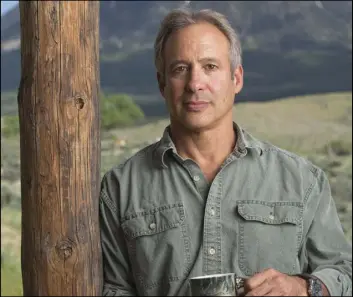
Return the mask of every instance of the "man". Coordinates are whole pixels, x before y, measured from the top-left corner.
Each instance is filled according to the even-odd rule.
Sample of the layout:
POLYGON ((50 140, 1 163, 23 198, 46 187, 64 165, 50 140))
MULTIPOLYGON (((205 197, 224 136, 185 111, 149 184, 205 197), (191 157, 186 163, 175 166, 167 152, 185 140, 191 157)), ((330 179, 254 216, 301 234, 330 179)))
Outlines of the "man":
POLYGON ((243 72, 239 39, 223 15, 209 10, 193 13, 182 10, 172 11, 163 21, 155 45, 155 58, 159 88, 170 112, 170 123, 160 141, 143 149, 127 161, 107 172, 103 179, 100 200, 101 235, 104 265, 104 295, 111 296, 144 295, 190 295, 187 279, 197 276, 233 272, 245 278, 244 291, 249 296, 281 296, 350 295, 352 291, 352 273, 351 246, 345 237, 330 192, 329 183, 323 171, 300 157, 254 138, 234 123, 232 113, 234 97, 241 91, 243 84, 243 72))

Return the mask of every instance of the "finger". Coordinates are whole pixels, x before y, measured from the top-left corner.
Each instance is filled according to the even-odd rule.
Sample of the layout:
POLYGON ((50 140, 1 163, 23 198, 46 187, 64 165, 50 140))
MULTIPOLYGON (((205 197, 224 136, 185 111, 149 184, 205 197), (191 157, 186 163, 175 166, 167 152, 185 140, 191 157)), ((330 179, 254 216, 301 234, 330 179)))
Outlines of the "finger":
POLYGON ((278 272, 275 270, 270 268, 258 273, 251 277, 245 280, 244 285, 245 291, 251 292, 249 291, 251 291, 260 285, 265 281, 270 279, 276 275, 277 275, 278 272))
POLYGON ((258 286, 254 289, 247 293, 245 296, 264 296, 271 292, 273 289, 273 285, 270 284, 272 283, 267 282, 263 282, 262 284, 258 286))
POLYGON ((288 295, 284 294, 284 292, 276 290, 277 289, 273 288, 271 290, 266 293, 260 296, 291 296, 293 295, 288 295))

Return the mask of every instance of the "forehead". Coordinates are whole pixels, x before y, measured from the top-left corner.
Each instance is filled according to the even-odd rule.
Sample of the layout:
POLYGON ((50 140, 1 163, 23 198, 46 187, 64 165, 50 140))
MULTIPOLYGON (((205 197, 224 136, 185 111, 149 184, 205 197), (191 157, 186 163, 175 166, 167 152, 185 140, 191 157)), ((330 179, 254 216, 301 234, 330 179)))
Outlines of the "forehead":
POLYGON ((187 26, 172 33, 169 37, 165 45, 164 52, 164 56, 166 61, 173 59, 186 59, 198 56, 205 56, 210 55, 221 58, 223 56, 228 59, 229 49, 229 42, 226 36, 215 26, 208 23, 204 22, 187 26))

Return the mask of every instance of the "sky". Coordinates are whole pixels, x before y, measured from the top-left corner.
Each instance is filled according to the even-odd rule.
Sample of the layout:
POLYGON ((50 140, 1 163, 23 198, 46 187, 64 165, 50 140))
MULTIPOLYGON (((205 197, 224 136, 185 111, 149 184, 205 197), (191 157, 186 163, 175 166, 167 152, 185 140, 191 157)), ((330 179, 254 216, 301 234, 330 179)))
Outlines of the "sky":
POLYGON ((1 1, 1 16, 5 14, 8 11, 18 4, 18 1, 1 1))

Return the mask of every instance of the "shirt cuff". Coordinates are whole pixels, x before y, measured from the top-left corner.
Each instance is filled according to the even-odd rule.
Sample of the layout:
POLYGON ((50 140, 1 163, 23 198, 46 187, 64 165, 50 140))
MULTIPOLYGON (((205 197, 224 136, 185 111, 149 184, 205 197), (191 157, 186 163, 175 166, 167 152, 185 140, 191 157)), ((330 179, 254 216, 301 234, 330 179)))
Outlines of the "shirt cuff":
POLYGON ((331 297, 332 296, 344 296, 344 282, 342 273, 337 270, 333 269, 326 268, 318 271, 313 272, 312 275, 318 278, 326 287, 331 297))
POLYGON ((137 295, 132 292, 131 292, 119 289, 119 288, 109 284, 104 284, 103 289, 103 296, 135 296, 137 295))

